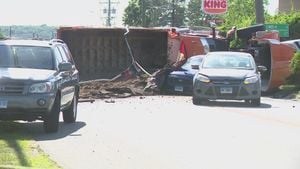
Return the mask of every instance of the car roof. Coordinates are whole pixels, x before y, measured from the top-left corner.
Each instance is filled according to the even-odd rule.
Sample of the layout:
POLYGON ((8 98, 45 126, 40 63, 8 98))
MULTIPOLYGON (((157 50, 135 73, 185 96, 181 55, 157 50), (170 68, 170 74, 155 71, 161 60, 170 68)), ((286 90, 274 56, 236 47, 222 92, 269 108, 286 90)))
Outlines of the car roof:
POLYGON ((50 41, 34 40, 0 40, 0 45, 13 45, 28 46, 38 46, 45 47, 49 47, 52 45, 48 42, 50 41))
POLYGON ((228 55, 239 56, 244 55, 242 56, 247 56, 252 57, 252 55, 248 53, 244 52, 237 52, 223 51, 219 51, 215 52, 211 52, 207 53, 207 55, 211 55, 215 54, 222 55, 228 55))

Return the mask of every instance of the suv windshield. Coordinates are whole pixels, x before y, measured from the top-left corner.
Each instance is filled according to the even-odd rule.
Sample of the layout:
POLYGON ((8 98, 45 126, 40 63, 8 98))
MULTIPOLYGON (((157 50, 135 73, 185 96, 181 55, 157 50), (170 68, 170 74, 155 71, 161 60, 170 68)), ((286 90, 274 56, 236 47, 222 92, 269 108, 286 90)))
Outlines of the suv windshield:
POLYGON ((48 69, 53 70, 54 68, 54 63, 51 48, 47 47, 31 46, 11 46, 11 49, 6 46, 0 46, 0 67, 18 67, 25 68, 44 69, 48 69))
POLYGON ((1 46, 0 44, 0 67, 12 67, 13 65, 13 56, 12 58, 10 51, 8 50, 10 49, 5 46, 1 46))

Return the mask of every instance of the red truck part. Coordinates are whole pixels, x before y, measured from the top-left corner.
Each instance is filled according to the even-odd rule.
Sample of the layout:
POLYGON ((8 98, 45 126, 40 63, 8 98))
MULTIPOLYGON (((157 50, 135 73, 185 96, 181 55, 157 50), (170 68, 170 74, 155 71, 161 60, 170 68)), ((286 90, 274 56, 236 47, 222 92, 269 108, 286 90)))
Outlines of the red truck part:
POLYGON ((270 92, 277 89, 285 83, 287 77, 290 77, 291 71, 289 64, 294 55, 295 51, 293 48, 280 42, 279 33, 275 31, 264 31, 263 25, 259 25, 255 26, 252 26, 248 28, 244 28, 237 31, 239 38, 249 41, 247 48, 243 50, 252 54, 255 60, 257 65, 262 65, 266 67, 267 71, 262 73, 262 92, 270 92))

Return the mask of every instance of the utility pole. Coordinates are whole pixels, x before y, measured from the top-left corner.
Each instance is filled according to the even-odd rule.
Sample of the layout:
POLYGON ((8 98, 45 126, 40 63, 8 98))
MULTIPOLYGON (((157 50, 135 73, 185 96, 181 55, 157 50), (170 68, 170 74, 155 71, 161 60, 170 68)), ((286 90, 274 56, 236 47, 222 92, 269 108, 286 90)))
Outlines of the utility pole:
POLYGON ((144 0, 141 0, 141 4, 142 18, 142 26, 145 27, 146 25, 146 20, 145 15, 146 17, 145 13, 146 11, 145 4, 144 0))
POLYGON ((171 16, 172 14, 171 19, 171 26, 174 27, 175 23, 175 0, 172 0, 172 12, 171 16))
POLYGON ((119 1, 117 0, 100 0, 100 4, 104 4, 107 5, 107 8, 103 8, 103 13, 106 14, 107 12, 107 16, 106 17, 102 17, 106 19, 106 23, 105 21, 106 26, 110 26, 112 25, 111 23, 113 18, 115 18, 111 15, 116 13, 116 9, 113 7, 112 6, 112 5, 119 4, 119 1))
POLYGON ((107 26, 111 26, 111 0, 108 0, 108 15, 107 22, 107 26))
POLYGON ((263 0, 255 0, 256 17, 256 23, 259 24, 264 24, 265 20, 264 17, 264 13, 263 0))

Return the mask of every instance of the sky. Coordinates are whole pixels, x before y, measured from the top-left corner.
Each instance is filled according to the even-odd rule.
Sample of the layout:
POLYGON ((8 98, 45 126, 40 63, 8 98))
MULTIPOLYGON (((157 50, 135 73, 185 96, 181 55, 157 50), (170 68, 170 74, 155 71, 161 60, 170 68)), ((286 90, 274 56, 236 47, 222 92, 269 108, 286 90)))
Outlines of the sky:
MULTIPOLYGON (((1 4, 0 17, 0 25, 39 25, 46 24, 52 26, 98 26, 103 23, 100 18, 100 12, 106 4, 100 3, 98 2, 106 0, 6 0, 1 4)), ((270 13, 274 13, 278 7, 278 0, 269 0, 270 4, 267 9, 270 13)), ((118 7, 120 8, 120 12, 121 10, 126 8, 128 0, 111 0, 114 1, 119 1, 118 7)), ((118 18, 120 19, 115 20, 116 25, 121 25, 122 16, 118 18)))

